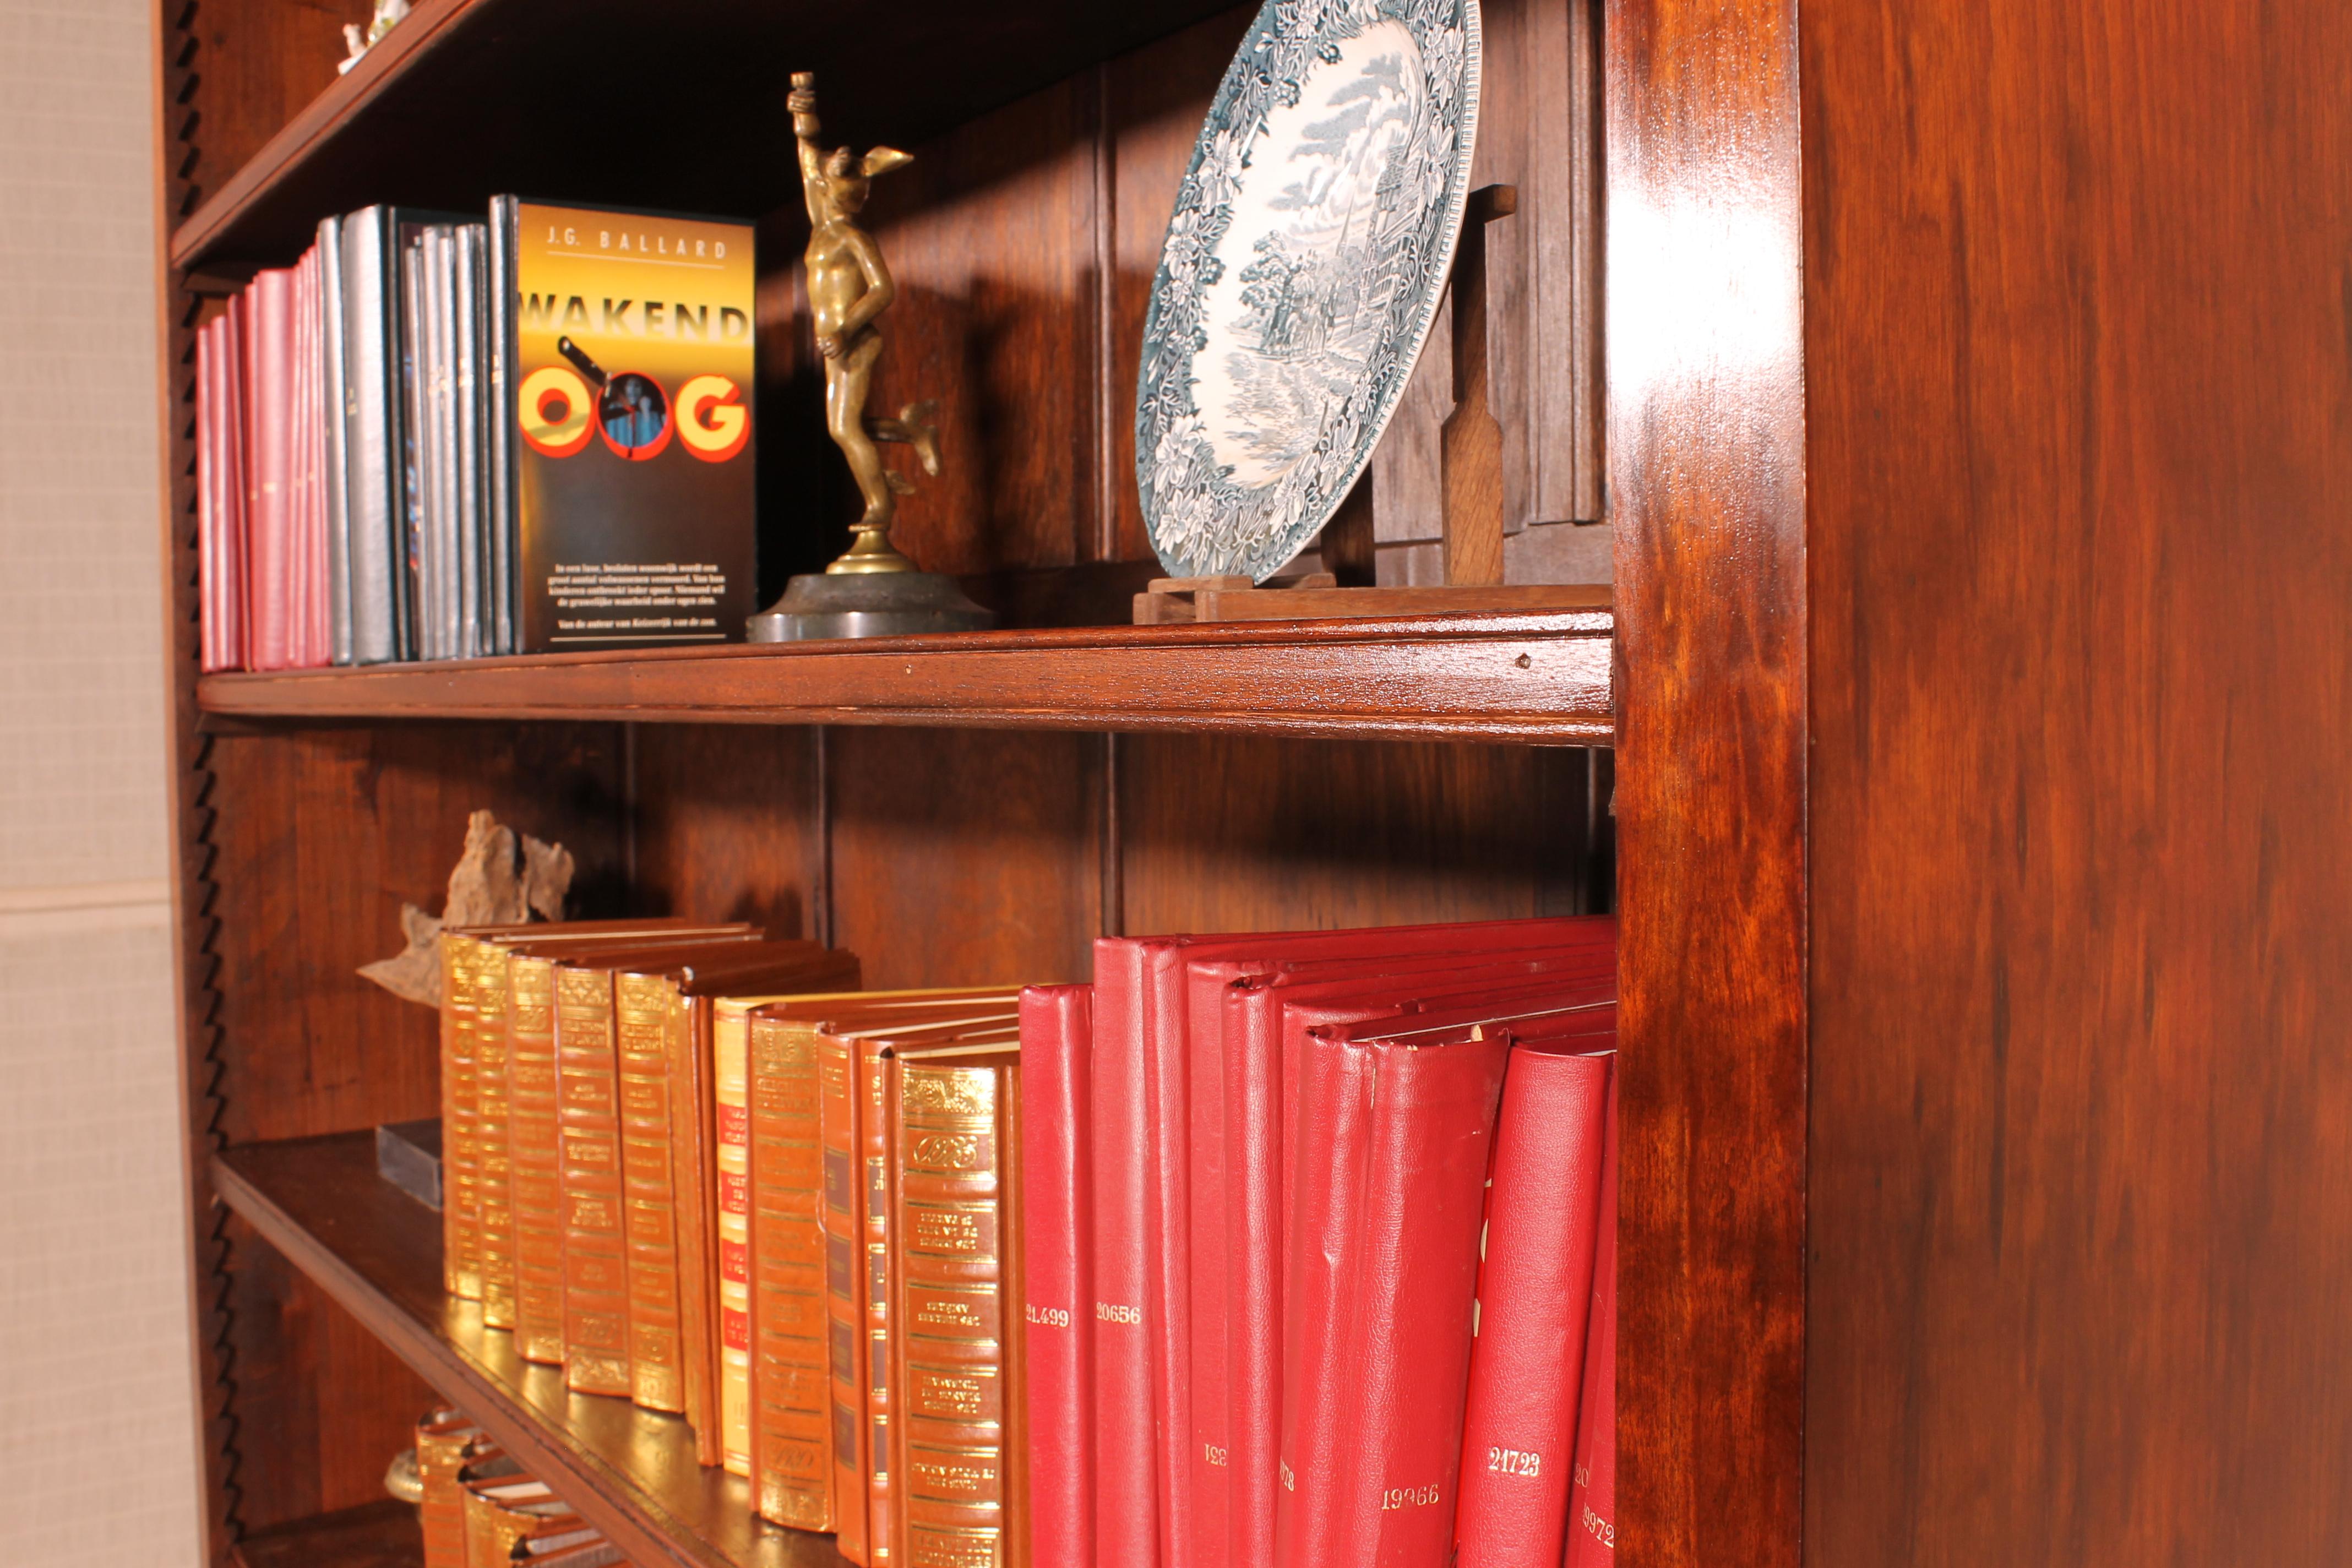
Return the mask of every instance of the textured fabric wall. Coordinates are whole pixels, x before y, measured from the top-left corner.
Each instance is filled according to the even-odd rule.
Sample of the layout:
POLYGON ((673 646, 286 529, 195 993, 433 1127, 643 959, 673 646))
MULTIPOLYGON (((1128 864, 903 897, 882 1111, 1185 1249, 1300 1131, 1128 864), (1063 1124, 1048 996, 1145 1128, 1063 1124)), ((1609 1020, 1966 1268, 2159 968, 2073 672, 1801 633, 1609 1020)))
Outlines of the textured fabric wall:
POLYGON ((160 646, 151 43, 144 0, 0 0, 0 1562, 131 1568, 199 1561, 168 922, 163 697, 160 646))

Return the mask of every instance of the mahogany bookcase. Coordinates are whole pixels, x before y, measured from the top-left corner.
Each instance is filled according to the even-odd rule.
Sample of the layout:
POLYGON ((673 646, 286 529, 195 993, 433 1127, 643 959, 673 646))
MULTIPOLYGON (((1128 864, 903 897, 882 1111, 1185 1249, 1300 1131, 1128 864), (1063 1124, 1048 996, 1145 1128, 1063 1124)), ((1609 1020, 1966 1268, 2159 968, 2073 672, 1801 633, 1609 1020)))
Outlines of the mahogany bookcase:
MULTIPOLYGON (((1530 180, 1590 169, 1606 242, 1593 432, 1615 558, 1614 612, 1145 628, 1081 624, 1149 569, 1130 489, 1127 387, 1168 192, 1245 14, 1206 0, 902 0, 888 15, 795 0, 431 0, 341 79, 339 8, 268 0, 162 0, 156 11, 168 644, 194 1352, 211 1561, 361 1565, 414 1561, 378 1481, 431 1389, 467 1406, 644 1564, 830 1564, 827 1542, 751 1525, 732 1482, 694 1468, 677 1423, 563 1392, 440 1296, 435 1221, 373 1178, 364 1130, 436 1108, 434 1023, 352 974, 395 946, 400 902, 433 907, 472 807, 572 847, 583 909, 746 917, 855 947, 873 984, 1076 978, 1095 934, 1617 910, 1622 921, 1623 1206, 1619 1531, 1641 1567, 2342 1561, 2352 1557, 2352 1268, 2351 816, 2352 174, 2352 11, 2331 0, 2221 8, 2178 1, 1606 0, 1589 139, 1522 136, 1530 180), (905 542, 925 563, 995 583, 1025 628, 964 638, 199 678, 194 613, 192 329, 254 268, 290 262, 320 216, 386 199, 471 210, 495 191, 762 217, 764 586, 824 558, 830 500, 797 342, 786 73, 814 68, 835 134, 914 145, 918 170, 875 205, 908 291, 900 372, 965 422, 954 506, 909 512, 905 542)), ((1518 50, 1497 65, 1496 124, 1528 113, 1564 56, 1518 50)), ((1489 30, 1538 3, 1488 0, 1489 30)))

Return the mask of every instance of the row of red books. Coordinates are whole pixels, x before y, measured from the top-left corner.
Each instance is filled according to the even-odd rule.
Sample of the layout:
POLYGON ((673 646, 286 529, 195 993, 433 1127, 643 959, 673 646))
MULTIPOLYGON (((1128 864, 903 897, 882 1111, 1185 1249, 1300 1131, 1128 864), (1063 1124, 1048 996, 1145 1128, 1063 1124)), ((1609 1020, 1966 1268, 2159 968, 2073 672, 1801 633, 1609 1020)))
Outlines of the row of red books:
POLYGON ((1097 944, 1093 984, 1032 988, 1022 999, 1023 1165, 1029 1472, 1034 1568, 1352 1568, 1373 1564, 1509 1568, 1612 1561, 1615 929, 1598 917, 1317 932, 1106 939, 1097 944))
POLYGON ((320 372, 323 358, 321 273, 315 246, 294 268, 264 270, 196 332, 198 511, 203 670, 296 668, 331 662, 327 388, 320 372))

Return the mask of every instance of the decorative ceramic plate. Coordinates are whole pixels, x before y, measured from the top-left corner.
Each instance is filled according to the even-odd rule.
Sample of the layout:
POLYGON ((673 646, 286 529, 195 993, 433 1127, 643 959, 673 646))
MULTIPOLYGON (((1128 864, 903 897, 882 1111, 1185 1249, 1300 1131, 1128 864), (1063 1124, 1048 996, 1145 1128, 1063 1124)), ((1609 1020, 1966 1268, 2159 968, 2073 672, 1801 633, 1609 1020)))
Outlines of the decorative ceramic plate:
POLYGON ((1143 511, 1158 557, 1173 575, 1270 575, 1298 552, 1344 500, 1394 411, 1432 326, 1459 234, 1475 134, 1480 70, 1479 0, 1266 0, 1220 86, 1175 205, 1146 321, 1137 413, 1137 458, 1143 511))

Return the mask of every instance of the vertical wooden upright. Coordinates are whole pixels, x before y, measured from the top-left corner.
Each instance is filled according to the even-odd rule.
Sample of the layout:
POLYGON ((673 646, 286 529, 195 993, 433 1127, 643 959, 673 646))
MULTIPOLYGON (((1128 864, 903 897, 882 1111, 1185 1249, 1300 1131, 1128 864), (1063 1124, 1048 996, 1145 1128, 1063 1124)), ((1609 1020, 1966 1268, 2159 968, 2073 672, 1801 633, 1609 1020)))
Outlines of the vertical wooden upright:
POLYGON ((1807 4, 1803 15, 1813 737, 1811 1249, 1805 1542, 1820 1568, 2352 1562, 2352 10, 2337 0, 2216 6, 2177 0, 1986 0, 1964 5, 1807 4))
POLYGON ((1803 1415, 1806 1079, 1806 489, 1795 0, 1615 0, 1606 16, 1609 470, 1615 527, 1617 774, 1623 1113, 1617 1482, 1619 1552, 1640 1568, 1792 1568, 1799 1561, 1803 1415))

